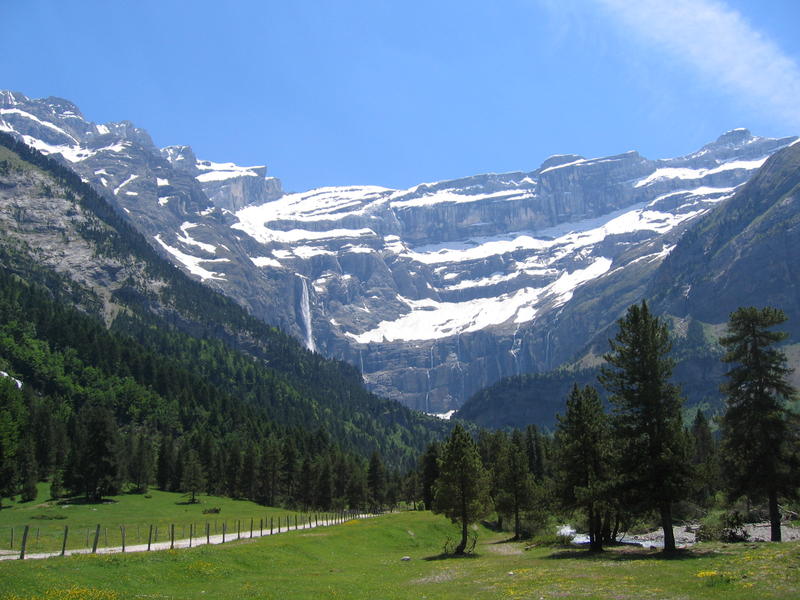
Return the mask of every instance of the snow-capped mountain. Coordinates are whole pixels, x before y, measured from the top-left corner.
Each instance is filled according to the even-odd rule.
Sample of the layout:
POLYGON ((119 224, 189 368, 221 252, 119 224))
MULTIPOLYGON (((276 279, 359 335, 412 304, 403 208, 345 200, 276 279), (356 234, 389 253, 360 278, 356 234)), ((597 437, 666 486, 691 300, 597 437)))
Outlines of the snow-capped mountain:
POLYGON ((240 301, 255 314, 293 333, 312 349, 359 366, 372 390, 432 413, 458 407, 471 393, 505 375, 549 369, 570 358, 594 331, 595 313, 637 300, 657 266, 669 255, 686 226, 734 193, 773 153, 797 140, 760 138, 745 130, 733 130, 689 156, 652 161, 632 152, 609 157, 554 156, 530 172, 481 175, 398 190, 363 186, 324 188, 297 194, 283 194, 278 180, 266 177, 266 167, 246 167, 197 159, 189 146, 156 148, 147 134, 129 123, 96 125, 85 120, 75 106, 61 99, 32 100, 18 93, 0 92, 0 129, 13 132, 44 153, 61 154, 67 164, 105 194, 174 263, 240 301), (583 292, 601 283, 614 306, 593 306, 583 292))

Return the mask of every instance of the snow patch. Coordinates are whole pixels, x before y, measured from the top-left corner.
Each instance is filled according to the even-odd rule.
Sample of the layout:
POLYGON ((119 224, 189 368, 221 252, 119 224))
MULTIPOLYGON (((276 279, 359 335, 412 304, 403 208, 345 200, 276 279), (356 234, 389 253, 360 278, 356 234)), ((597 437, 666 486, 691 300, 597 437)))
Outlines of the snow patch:
POLYGON ((197 226, 200 225, 196 223, 184 222, 180 227, 183 236, 178 236, 178 240, 186 244, 196 246, 209 253, 215 254, 217 250, 216 246, 198 241, 194 239, 188 234, 188 230, 197 226))
POLYGON ((215 280, 225 280, 226 278, 224 274, 210 271, 200 266, 200 263, 229 262, 228 258, 210 259, 205 259, 192 256, 184 253, 177 249, 166 244, 161 238, 161 233, 153 237, 165 250, 177 259, 180 263, 184 265, 189 272, 199 277, 204 281, 208 279, 215 280))
POLYGON ((255 266, 260 267, 265 267, 282 268, 282 264, 277 260, 273 258, 269 257, 248 257, 255 266))

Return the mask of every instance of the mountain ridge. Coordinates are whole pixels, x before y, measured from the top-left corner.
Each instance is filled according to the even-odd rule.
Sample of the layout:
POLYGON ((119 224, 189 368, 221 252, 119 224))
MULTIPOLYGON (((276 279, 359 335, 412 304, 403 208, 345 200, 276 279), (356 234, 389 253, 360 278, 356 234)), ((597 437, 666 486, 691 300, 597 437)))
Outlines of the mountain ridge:
MULTIPOLYGON (((125 214, 160 253, 197 278, 235 299, 255 316, 286 330, 310 348, 357 366, 372 391, 432 413, 454 409, 477 390, 508 374, 545 371, 571 358, 596 331, 591 309, 568 327, 562 327, 565 308, 576 303, 587 285, 602 278, 628 290, 604 309, 617 312, 622 303, 642 296, 646 279, 674 247, 683 229, 713 206, 732 195, 771 154, 797 138, 762 139, 745 130, 732 130, 687 156, 651 161, 632 151, 608 157, 553 156, 534 171, 477 175, 394 190, 373 186, 334 187, 287 195, 259 169, 210 162, 204 171, 187 147, 155 148, 140 129, 110 126, 83 126, 90 147, 68 145, 69 164, 125 214)), ((0 127, 53 150, 69 139, 34 119, 59 119, 56 102, 46 102, 33 120, 19 114, 35 100, 0 93, 0 127)), ((57 120, 49 124, 77 137, 80 127, 57 120)))

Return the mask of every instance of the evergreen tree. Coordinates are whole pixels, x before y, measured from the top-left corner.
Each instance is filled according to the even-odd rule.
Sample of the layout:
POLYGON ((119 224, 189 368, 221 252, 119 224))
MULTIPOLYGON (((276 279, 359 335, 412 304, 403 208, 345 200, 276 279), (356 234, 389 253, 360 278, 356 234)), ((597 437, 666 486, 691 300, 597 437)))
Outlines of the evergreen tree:
POLYGON ((83 431, 79 437, 83 445, 77 449, 76 456, 75 473, 88 501, 99 502, 104 495, 113 495, 120 491, 123 473, 119 453, 118 429, 112 412, 103 406, 89 405, 80 410, 78 427, 83 431))
POLYGON ((532 507, 535 497, 535 490, 533 476, 529 469, 529 463, 525 447, 525 441, 522 433, 518 430, 514 430, 504 455, 504 459, 499 463, 498 493, 496 503, 498 513, 503 513, 513 516, 514 524, 514 539, 518 540, 521 536, 521 516, 522 512, 532 507))
POLYGON ((617 322, 619 330, 615 338, 610 340, 611 351, 603 356, 609 364, 601 369, 600 380, 609 393, 614 409, 614 431, 619 444, 619 472, 623 478, 622 490, 634 508, 654 508, 659 511, 664 532, 664 548, 668 553, 676 550, 672 524, 672 504, 685 497, 689 480, 688 444, 681 417, 682 399, 676 386, 669 382, 674 364, 668 357, 671 345, 666 325, 649 311, 645 301, 640 304, 631 306, 624 317, 617 322))
POLYGON ((258 471, 258 488, 257 497, 260 502, 269 506, 275 506, 282 459, 280 443, 276 437, 270 436, 263 445, 261 454, 261 458, 258 471))
POLYGON ((320 458, 317 470, 317 474, 314 495, 314 505, 325 512, 331 510, 333 503, 333 477, 331 464, 328 456, 324 455, 320 458))
POLYGON ((359 466, 352 473, 347 486, 347 503, 351 510, 362 510, 365 506, 368 494, 367 487, 367 481, 366 472, 363 466, 359 466))
POLYGON ((380 456, 377 451, 373 451, 369 463, 367 475, 367 485, 369 497, 370 508, 374 511, 380 510, 384 506, 386 499, 386 492, 387 484, 386 475, 383 463, 380 456))
POLYGON ((491 499, 489 493, 489 477, 481 461, 476 444, 460 424, 456 424, 448 440, 442 450, 439 467, 440 473, 435 490, 433 512, 447 516, 454 523, 461 523, 461 540, 454 550, 454 554, 463 554, 467 545, 469 525, 484 517, 491 509, 491 499))
POLYGON ((205 486, 205 475, 197 452, 193 449, 189 449, 186 453, 185 460, 182 471, 182 480, 181 485, 182 491, 190 494, 190 503, 197 503, 196 497, 205 486))
POLYGON ((526 427, 525 434, 526 452, 529 463, 529 469, 536 481, 541 482, 545 476, 545 464, 547 459, 546 454, 544 437, 538 429, 536 425, 531 424, 526 427))
POLYGON ((175 464, 177 459, 173 440, 170 435, 164 434, 161 438, 157 461, 157 466, 156 481, 159 488, 166 491, 170 489, 170 485, 176 470, 175 464))
POLYGON ((38 469, 37 469, 35 445, 33 439, 28 436, 23 441, 20 447, 19 469, 20 487, 20 493, 21 501, 28 502, 36 499, 37 493, 38 469))
POLYGON ((609 423, 596 389, 590 385, 582 389, 575 384, 568 399, 565 416, 558 415, 558 427, 556 433, 557 455, 559 470, 559 485, 561 498, 568 507, 585 509, 589 523, 590 551, 601 551, 603 542, 603 515, 609 512, 609 494, 612 472, 611 459, 612 455, 609 423))
POLYGON ((435 483, 439 475, 439 469, 438 462, 439 458, 440 446, 438 442, 432 442, 428 447, 421 460, 421 475, 422 497, 425 510, 432 510, 433 504, 435 483))
POLYGON ((130 482, 132 483, 136 492, 141 493, 146 493, 151 482, 154 465, 154 457, 152 441, 142 431, 133 438, 132 452, 129 458, 128 473, 130 482))
POLYGON ((285 498, 287 504, 291 505, 295 502, 298 473, 298 455, 294 440, 287 436, 284 440, 283 447, 282 472, 285 498))
POLYGON ((303 460, 300 471, 298 484, 297 499, 303 511, 307 511, 313 502, 314 488, 316 482, 311 459, 307 454, 303 460))
POLYGON ((723 389, 727 397, 727 409, 722 421, 723 443, 723 466, 729 488, 734 493, 767 498, 768 502, 772 541, 781 541, 780 517, 778 499, 780 494, 790 492, 797 484, 797 429, 792 424, 793 417, 786 405, 786 401, 794 396, 795 391, 787 380, 789 374, 784 353, 772 346, 788 337, 786 333, 769 329, 786 321, 783 311, 769 307, 761 309, 748 307, 739 309, 730 316, 727 335, 719 341, 727 351, 722 360, 734 366, 726 373, 728 380, 723 389))
MULTIPOLYGON (((508 465, 509 442, 507 433, 503 431, 493 431, 481 430, 478 435, 477 444, 478 451, 483 465, 489 475, 489 493, 493 505, 497 507, 503 484, 501 480, 508 465)), ((498 527, 502 529, 503 525, 503 517, 508 511, 498 509, 498 527)))
POLYGON ((714 493, 719 487, 719 467, 716 444, 707 419, 703 411, 698 408, 690 430, 692 442, 692 464, 694 468, 694 499, 702 505, 708 505, 714 493))

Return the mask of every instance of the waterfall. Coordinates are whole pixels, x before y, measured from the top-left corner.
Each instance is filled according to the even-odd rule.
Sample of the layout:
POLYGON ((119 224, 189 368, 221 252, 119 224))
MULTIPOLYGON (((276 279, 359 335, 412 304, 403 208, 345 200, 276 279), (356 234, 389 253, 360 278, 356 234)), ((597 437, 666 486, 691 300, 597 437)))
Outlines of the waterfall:
POLYGON ((550 341, 550 337, 552 329, 547 330, 546 340, 545 355, 544 370, 548 369, 549 361, 550 341))
POLYGON ((515 375, 519 375, 521 370, 519 360, 519 354, 521 350, 522 344, 522 340, 516 338, 520 328, 520 325, 518 325, 514 333, 512 340, 512 345, 509 352, 512 356, 514 360, 515 366, 515 375))
POLYGON ((302 320, 306 335, 306 346, 308 350, 315 352, 316 348, 313 337, 313 328, 310 309, 310 298, 308 288, 308 283, 306 278, 298 274, 301 279, 302 283, 301 310, 302 320))

